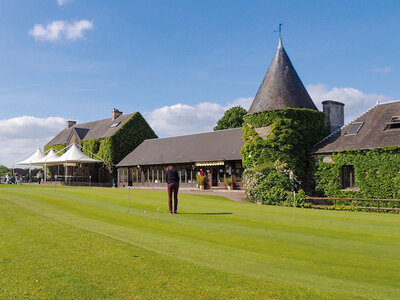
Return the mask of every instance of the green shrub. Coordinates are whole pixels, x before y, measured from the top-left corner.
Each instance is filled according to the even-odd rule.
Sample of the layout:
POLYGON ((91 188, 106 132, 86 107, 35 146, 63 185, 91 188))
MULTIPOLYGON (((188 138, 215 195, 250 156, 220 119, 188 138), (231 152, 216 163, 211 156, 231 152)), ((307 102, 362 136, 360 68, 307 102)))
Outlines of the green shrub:
POLYGON ((201 175, 200 175, 198 176, 197 177, 197 184, 200 185, 205 185, 206 177, 201 175))
POLYGON ((243 188, 245 192, 245 199, 248 201, 257 203, 258 202, 260 203, 257 197, 257 190, 259 182, 258 178, 261 173, 257 171, 254 169, 246 169, 243 173, 242 177, 243 187, 243 188))
POLYGON ((224 179, 224 183, 225 182, 227 186, 232 186, 233 183, 232 178, 228 177, 224 179))
POLYGON ((284 190, 290 190, 291 186, 290 179, 285 175, 276 171, 272 171, 264 178, 262 183, 271 188, 274 187, 282 188, 284 190))
MULTIPOLYGON (((296 206, 299 207, 311 207, 312 205, 311 203, 307 203, 305 200, 307 196, 303 190, 301 189, 295 194, 296 200, 296 206)), ((284 205, 287 206, 294 206, 294 203, 293 192, 287 192, 287 200, 284 205)))
POLYGON ((255 169, 246 169, 243 175, 243 187, 245 191, 245 198, 249 201, 262 204, 271 204, 275 205, 283 203, 287 199, 286 191, 291 189, 291 182, 288 176, 278 171, 268 163, 255 169))
POLYGON ((282 188, 275 186, 271 187, 263 182, 262 181, 258 189, 258 196, 260 197, 262 204, 275 205, 281 204, 285 201, 287 196, 287 192, 282 188))

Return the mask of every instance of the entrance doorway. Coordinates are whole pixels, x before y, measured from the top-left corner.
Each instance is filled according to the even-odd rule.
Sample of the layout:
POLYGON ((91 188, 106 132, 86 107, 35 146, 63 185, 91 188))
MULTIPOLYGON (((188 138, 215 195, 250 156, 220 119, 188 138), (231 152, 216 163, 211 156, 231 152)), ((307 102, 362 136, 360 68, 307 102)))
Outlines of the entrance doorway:
POLYGON ((217 167, 213 167, 212 170, 212 186, 218 186, 218 169, 217 167))

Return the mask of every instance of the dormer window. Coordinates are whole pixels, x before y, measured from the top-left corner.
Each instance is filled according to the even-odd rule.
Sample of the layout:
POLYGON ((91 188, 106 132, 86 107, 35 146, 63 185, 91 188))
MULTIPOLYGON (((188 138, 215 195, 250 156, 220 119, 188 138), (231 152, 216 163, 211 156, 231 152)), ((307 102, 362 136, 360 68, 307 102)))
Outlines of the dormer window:
POLYGON ((118 126, 121 122, 118 122, 114 123, 111 125, 110 124, 110 128, 114 128, 118 126))
POLYGON ((387 130, 400 129, 400 116, 393 116, 390 121, 391 122, 386 123, 386 126, 384 130, 387 130))
POLYGON ((355 122, 353 123, 352 123, 346 132, 346 135, 351 134, 357 134, 360 130, 364 123, 365 122, 355 122))

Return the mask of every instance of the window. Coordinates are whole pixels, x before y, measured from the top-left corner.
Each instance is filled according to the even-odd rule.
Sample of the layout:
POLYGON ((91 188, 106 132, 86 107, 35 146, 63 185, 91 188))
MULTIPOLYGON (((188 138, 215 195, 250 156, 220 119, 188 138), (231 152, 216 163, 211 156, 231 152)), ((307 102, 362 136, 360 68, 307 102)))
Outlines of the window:
POLYGON ((352 123, 348 129, 346 133, 347 134, 357 134, 360 130, 364 123, 365 122, 354 122, 356 123, 352 123))
POLYGON ((391 122, 386 123, 386 126, 384 130, 387 130, 400 129, 400 116, 393 116, 390 121, 391 122))
POLYGON ((121 122, 118 122, 114 123, 111 125, 110 124, 110 128, 114 128, 118 126, 121 122))
POLYGON ((352 188, 356 187, 355 177, 354 166, 350 165, 344 165, 346 166, 342 166, 341 179, 341 181, 342 189, 352 188))

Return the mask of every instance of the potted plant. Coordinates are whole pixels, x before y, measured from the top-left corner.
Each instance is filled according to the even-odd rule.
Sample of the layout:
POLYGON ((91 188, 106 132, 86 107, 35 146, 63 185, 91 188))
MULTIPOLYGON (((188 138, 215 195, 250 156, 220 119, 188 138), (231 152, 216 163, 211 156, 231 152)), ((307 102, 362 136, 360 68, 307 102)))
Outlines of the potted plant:
POLYGON ((205 186, 205 176, 200 175, 198 176, 197 177, 197 183, 199 187, 200 190, 204 190, 205 186))
POLYGON ((225 182, 227 186, 228 190, 233 190, 233 183, 232 178, 228 178, 228 177, 224 179, 225 182))

